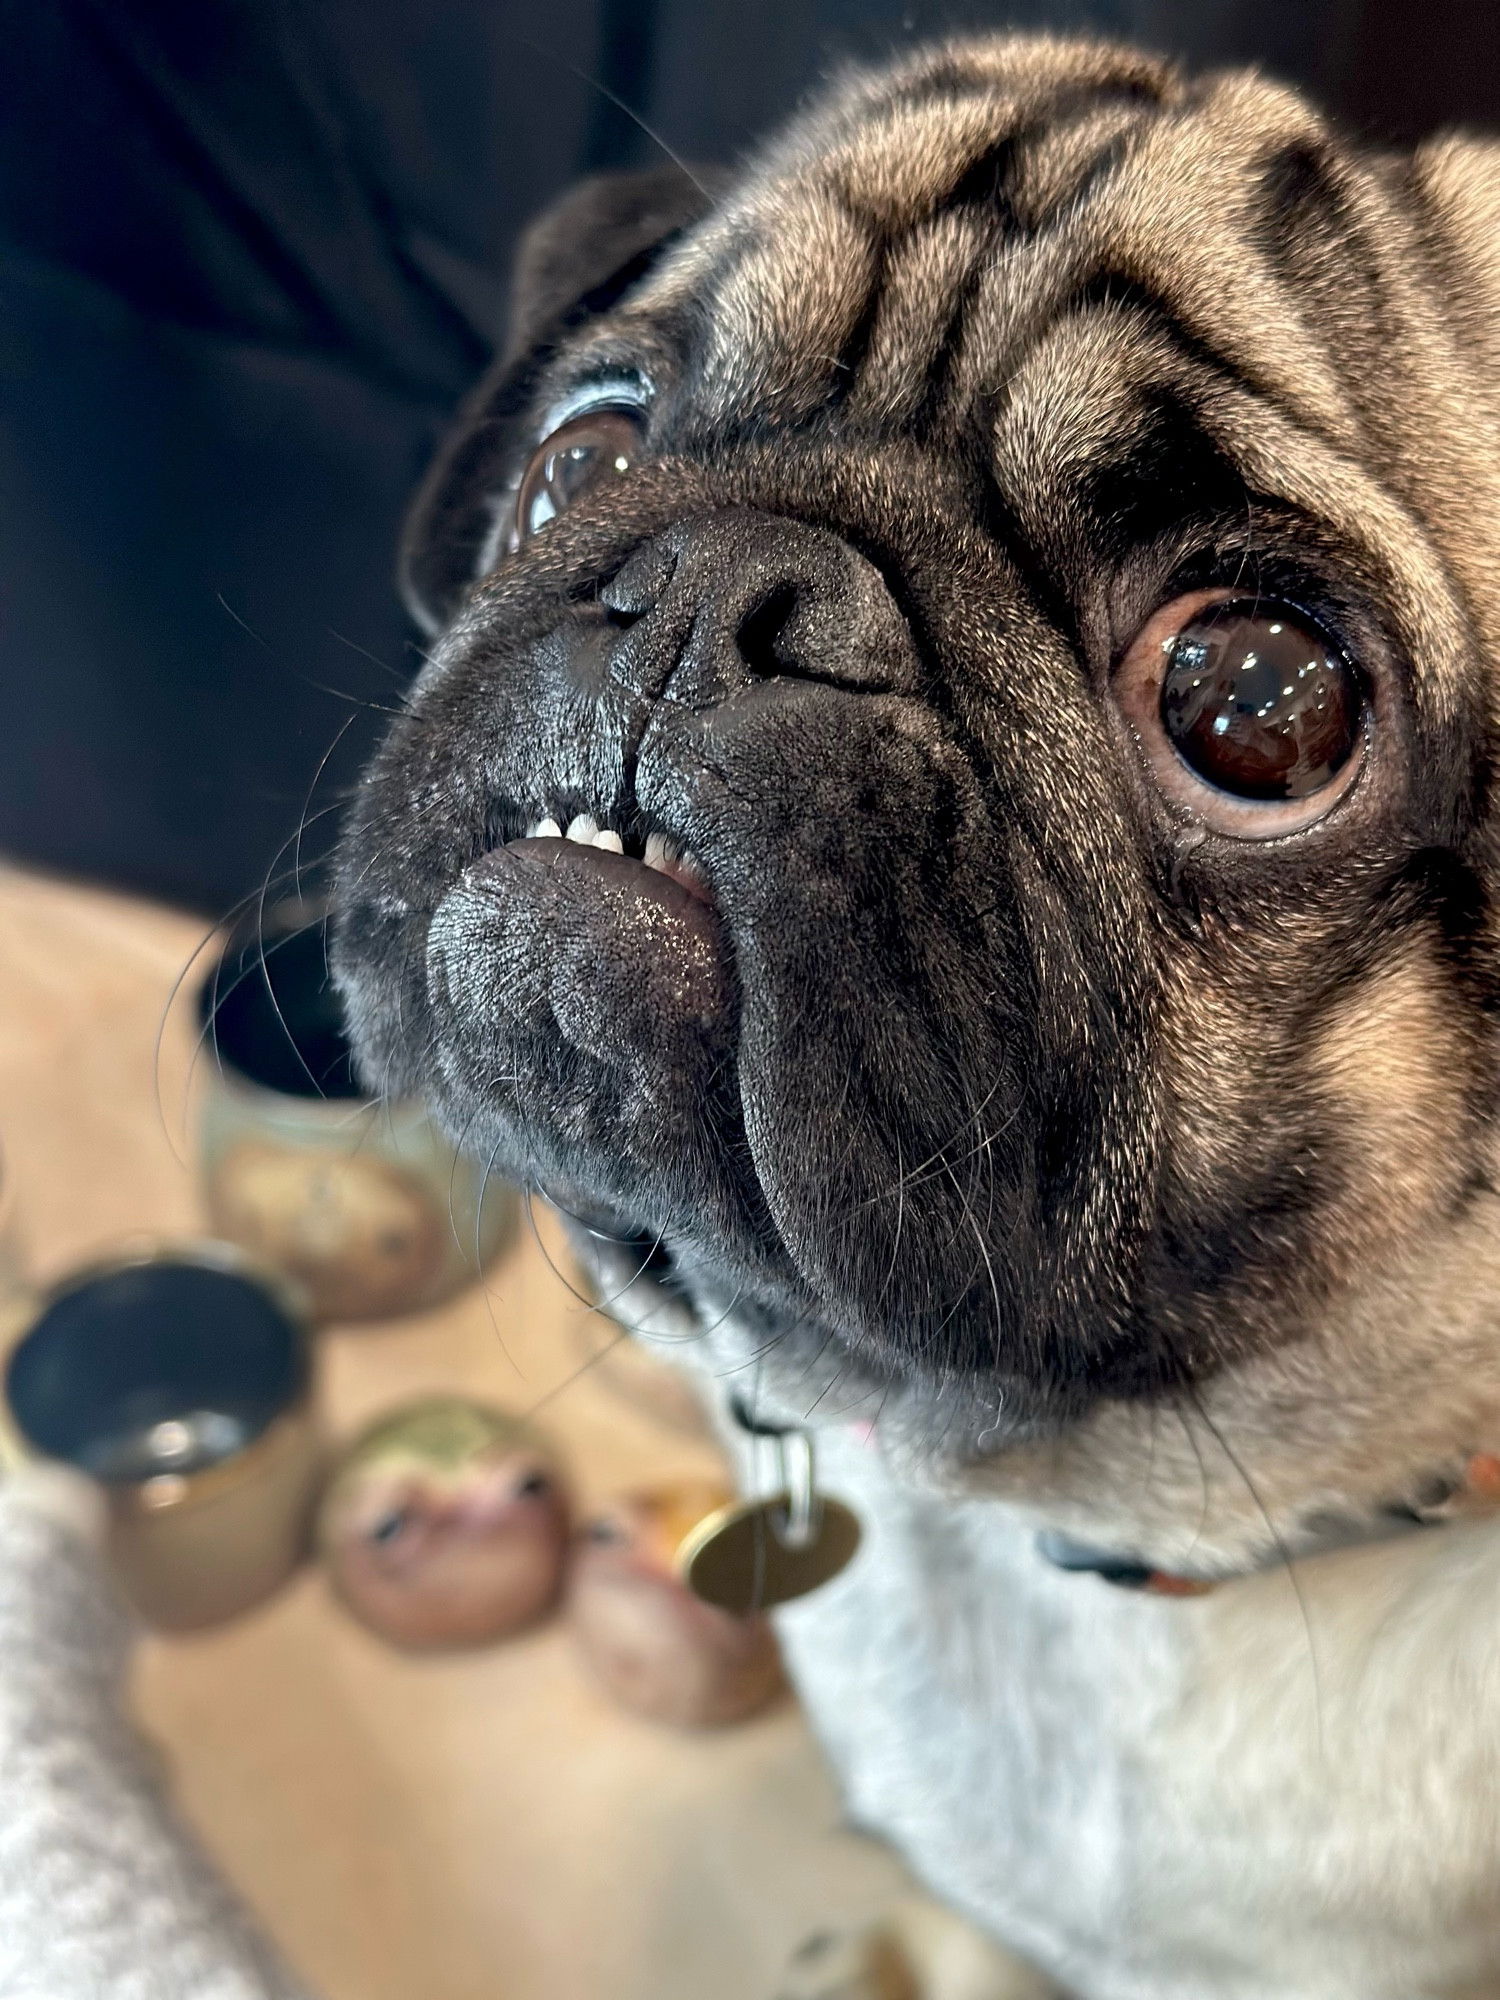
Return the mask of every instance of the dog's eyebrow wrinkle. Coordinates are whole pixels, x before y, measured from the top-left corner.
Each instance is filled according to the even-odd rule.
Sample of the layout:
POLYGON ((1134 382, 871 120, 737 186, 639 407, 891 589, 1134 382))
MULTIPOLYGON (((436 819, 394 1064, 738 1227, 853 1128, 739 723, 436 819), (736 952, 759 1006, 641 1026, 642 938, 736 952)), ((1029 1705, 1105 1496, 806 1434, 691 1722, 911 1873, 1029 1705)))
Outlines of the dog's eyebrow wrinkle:
POLYGON ((969 161, 955 182, 937 196, 928 214, 904 233, 885 240, 876 275, 875 292, 845 355, 850 377, 843 393, 850 407, 889 423, 914 423, 924 412, 935 415, 944 403, 968 312, 987 276, 986 255, 1008 240, 1054 226, 1076 211, 1109 170, 1125 158, 1127 137, 1143 122, 1140 107, 1106 99, 1103 111, 1096 93, 1088 93, 1074 122, 1051 123, 1045 113, 1013 128, 969 161), (926 367, 912 365, 925 352, 926 367))
POLYGON ((987 88, 928 101, 893 98, 827 150, 817 169, 850 208, 893 236, 914 228, 944 210, 967 207, 982 211, 1002 227, 1035 228, 1081 187, 1098 155, 1133 127, 1148 125, 1161 115, 1153 103, 1093 89, 1059 91, 1041 105, 987 88))
MULTIPOLYGON (((1215 385, 1248 393, 1333 449, 1347 453, 1354 439, 1347 400, 1330 412, 1320 382, 1309 382, 1283 343, 1236 345, 1176 294, 1169 259, 1159 267, 1118 259, 1107 241, 1093 257, 1068 240, 1048 238, 1008 245, 983 274, 950 368, 954 399, 961 407, 991 404, 1045 353, 1058 330, 1070 323, 1093 323, 1098 341, 1133 344, 1140 356, 1159 367, 1167 343, 1180 375, 1185 367, 1207 390, 1215 385)), ((1073 398, 1054 389, 1051 402, 1059 410, 1073 398)))
POLYGON ((1254 207, 1245 194, 1270 143, 1317 142, 1321 128, 1301 102, 1258 81, 1251 87, 1238 77, 1211 87, 1190 115, 1161 120, 1143 133, 1127 170, 1105 177, 1082 220, 1080 254, 1168 299, 1173 318, 1219 350, 1243 357, 1237 372, 1250 365, 1274 375, 1282 396, 1297 403, 1300 421, 1347 447, 1351 440, 1350 410, 1322 328, 1308 323, 1303 302, 1259 251, 1253 236, 1254 207), (1191 241, 1193 257, 1181 255, 1181 244, 1191 241))
POLYGON ((894 273, 895 252, 888 238, 877 235, 867 294, 860 312, 849 329, 837 357, 838 375, 832 386, 833 399, 848 403, 865 370, 872 345, 885 313, 894 273))
MULTIPOLYGON (((1134 277, 1109 268, 1099 270, 1059 304, 1054 317, 1054 325, 1074 316, 1081 318, 1107 315, 1117 323, 1121 336, 1134 324, 1135 339, 1143 349, 1152 343, 1164 343, 1205 386, 1216 384, 1246 392, 1276 411, 1289 422, 1339 451, 1349 447, 1348 424, 1342 421, 1330 432, 1319 422, 1317 412, 1275 375, 1217 347, 1210 333, 1188 322, 1169 295, 1134 277)), ((1031 359, 1029 350, 1017 366, 1031 359)), ((1152 359, 1159 360, 1161 345, 1152 359)))
POLYGON ((882 261, 883 284, 870 301, 861 366, 853 365, 843 400, 851 414, 886 424, 907 424, 933 400, 933 377, 942 373, 953 350, 956 326, 961 322, 970 292, 994 233, 992 225, 971 210, 944 211, 888 248, 882 261))
POLYGON ((950 367, 952 404, 1002 428, 1010 410, 1025 406, 1024 490, 1050 488, 1055 507, 1064 466, 1076 458, 1098 463, 1101 449, 1125 449, 1134 386, 1152 378, 1172 382, 1187 406, 1227 394, 1253 398, 1297 432, 1344 456, 1359 431, 1345 397, 1330 417, 1320 362, 1310 374, 1301 366, 1307 347, 1300 328, 1270 327, 1261 341, 1234 343, 1233 330, 1202 319, 1198 301, 1182 298, 1174 277, 1180 263, 1163 249, 1159 259, 1116 260, 1110 231, 1099 232, 1096 207, 1090 207, 1081 244, 1071 232, 1009 242, 999 248, 979 283, 950 367))
POLYGON ((863 217, 868 225, 895 238, 928 219, 982 159, 1002 156, 1015 131, 1015 108, 1010 101, 987 95, 945 102, 942 109, 890 106, 829 148, 819 166, 819 175, 849 212, 863 217))
POLYGON ((707 330, 702 363, 703 401, 726 416, 740 403, 770 403, 783 421, 813 413, 826 399, 844 364, 845 351, 879 287, 879 242, 867 225, 825 189, 779 185, 770 194, 764 226, 739 245, 727 268, 718 272, 706 311, 707 330))
POLYGON ((981 280, 983 250, 996 242, 1054 222, 1085 196, 1118 157, 1127 131, 1146 114, 1090 91, 1058 99, 1061 127, 1031 112, 1021 121, 1013 104, 975 95, 943 105, 943 117, 883 115, 874 134, 862 129, 819 161, 813 176, 774 174, 748 188, 732 226, 717 233, 717 266, 706 272, 709 372, 721 384, 721 414, 758 394, 783 421, 804 407, 843 401, 890 424, 942 402, 965 314, 981 280), (912 350, 930 356, 926 369, 911 369, 912 350))
POLYGON ((1150 123, 1133 110, 1114 105, 1073 123, 1049 126, 1031 136, 1016 164, 1014 199, 1016 228, 1033 234, 1062 225, 1076 216, 1093 193, 1128 160, 1132 142, 1138 142, 1150 123))
POLYGON ((1321 339, 1314 338, 1264 236, 1264 195, 1247 205, 1246 184, 1261 188, 1271 148, 1284 159, 1318 143, 1318 129, 1299 102, 1263 87, 1250 120, 1237 84, 1211 85, 1186 99, 1170 74, 1154 65, 1121 73, 1100 50, 1038 103, 995 73, 1014 57, 999 44, 950 73, 928 60, 872 97, 856 89, 832 136, 784 140, 691 251, 703 289, 705 415, 722 426, 753 415, 779 425, 840 407, 880 427, 962 423, 965 410, 1023 366, 1047 326, 1073 310, 1130 300, 1155 317, 1204 372, 1270 399, 1338 449, 1350 449, 1352 408, 1321 339), (1209 249, 1193 261, 1179 255, 1184 230, 1209 249))

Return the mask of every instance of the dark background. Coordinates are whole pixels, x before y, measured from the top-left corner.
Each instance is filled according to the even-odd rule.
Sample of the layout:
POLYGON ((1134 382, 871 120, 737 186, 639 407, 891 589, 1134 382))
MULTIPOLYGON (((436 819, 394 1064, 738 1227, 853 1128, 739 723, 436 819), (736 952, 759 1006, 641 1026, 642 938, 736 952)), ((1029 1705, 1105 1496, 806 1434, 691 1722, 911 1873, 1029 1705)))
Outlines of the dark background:
POLYGON ((1500 6, 1489 0, 1071 0, 945 6, 884 0, 144 0, 0 0, 0 852, 154 892, 219 914, 296 858, 295 833, 308 812, 303 860, 325 848, 335 806, 418 655, 389 580, 401 506, 447 413, 484 364, 503 318, 508 249, 525 218, 583 169, 642 163, 654 153, 643 124, 689 159, 732 158, 843 53, 873 53, 961 25, 1089 27, 1181 54, 1196 66, 1250 60, 1305 86, 1358 130, 1397 142, 1456 121, 1500 125, 1500 6))

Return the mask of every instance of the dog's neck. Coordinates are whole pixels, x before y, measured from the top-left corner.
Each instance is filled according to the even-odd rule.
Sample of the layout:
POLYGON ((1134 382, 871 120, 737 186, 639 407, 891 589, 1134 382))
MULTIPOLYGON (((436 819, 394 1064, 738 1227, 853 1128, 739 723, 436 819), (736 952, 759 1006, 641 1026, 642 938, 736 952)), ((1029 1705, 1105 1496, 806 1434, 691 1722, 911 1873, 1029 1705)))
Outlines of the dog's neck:
POLYGON ((638 1261, 573 1232, 609 1309, 656 1348, 704 1369, 723 1389, 746 1388, 777 1421, 866 1430, 897 1479, 917 1488, 1001 1501, 1037 1534, 1050 1561, 1136 1589, 1182 1594, 1324 1552, 1420 1534, 1500 1509, 1500 1349, 1493 1332, 1500 1302, 1500 1198, 1485 1196, 1424 1239, 1415 1258, 1368 1274, 1321 1326, 1224 1372, 1179 1402, 1108 1401, 1055 1435, 964 1446, 962 1431, 918 1392, 862 1394, 851 1359, 825 1351, 813 1360, 736 1323, 730 1300, 678 1297, 645 1280, 638 1261))

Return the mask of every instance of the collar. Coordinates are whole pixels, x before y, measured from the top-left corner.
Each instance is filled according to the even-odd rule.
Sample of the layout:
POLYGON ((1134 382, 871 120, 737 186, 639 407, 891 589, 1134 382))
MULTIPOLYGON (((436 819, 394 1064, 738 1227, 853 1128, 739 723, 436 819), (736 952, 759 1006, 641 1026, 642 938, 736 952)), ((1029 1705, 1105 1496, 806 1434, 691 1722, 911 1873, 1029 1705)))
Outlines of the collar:
POLYGON ((1225 1575, 1195 1575, 1159 1569, 1134 1553, 1107 1550, 1049 1529, 1037 1534, 1036 1546, 1043 1559, 1062 1572, 1094 1574, 1115 1587, 1173 1598, 1206 1595, 1222 1583, 1299 1559, 1427 1531, 1457 1519, 1480 1517, 1500 1510, 1500 1454, 1472 1454, 1457 1475, 1431 1475, 1412 1499, 1387 1503, 1364 1517, 1319 1517, 1290 1541, 1273 1545, 1241 1571, 1225 1575))

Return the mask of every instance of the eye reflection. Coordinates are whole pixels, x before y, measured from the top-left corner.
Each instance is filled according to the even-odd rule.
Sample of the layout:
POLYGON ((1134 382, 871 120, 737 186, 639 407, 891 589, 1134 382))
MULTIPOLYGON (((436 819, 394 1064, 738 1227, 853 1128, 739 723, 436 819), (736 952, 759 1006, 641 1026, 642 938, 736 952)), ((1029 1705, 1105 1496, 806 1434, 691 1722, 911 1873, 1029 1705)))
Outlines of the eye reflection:
POLYGON ((1308 621, 1273 612, 1249 599, 1209 605, 1162 645, 1167 664, 1160 692, 1160 722, 1177 752, 1208 784, 1247 800, 1275 801, 1305 798, 1326 786, 1351 762, 1360 745, 1363 704, 1358 677, 1336 644, 1308 621))
POLYGON ((640 413, 615 406, 587 411, 567 421, 542 442, 528 463, 518 491, 512 541, 518 547, 543 530, 583 494, 603 481, 626 473, 640 456, 642 425, 640 413))

